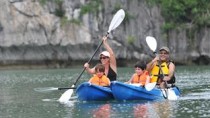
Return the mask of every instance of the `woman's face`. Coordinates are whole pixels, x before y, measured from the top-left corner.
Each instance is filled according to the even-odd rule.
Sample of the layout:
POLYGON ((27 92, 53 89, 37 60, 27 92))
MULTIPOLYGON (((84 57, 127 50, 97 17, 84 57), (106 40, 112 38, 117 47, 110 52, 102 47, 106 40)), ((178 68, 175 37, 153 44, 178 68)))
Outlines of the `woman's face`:
POLYGON ((165 61, 168 60, 169 56, 169 53, 167 51, 163 50, 162 49, 159 53, 160 59, 161 61, 165 61))
POLYGON ((104 64, 108 63, 109 61, 109 57, 102 55, 101 54, 100 59, 101 63, 104 64))

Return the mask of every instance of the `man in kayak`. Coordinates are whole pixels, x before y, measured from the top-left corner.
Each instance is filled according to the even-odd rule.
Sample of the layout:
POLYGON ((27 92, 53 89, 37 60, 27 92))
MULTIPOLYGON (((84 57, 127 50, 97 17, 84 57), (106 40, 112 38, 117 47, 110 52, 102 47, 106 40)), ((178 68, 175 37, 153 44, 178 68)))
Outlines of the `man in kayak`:
POLYGON ((105 68, 102 64, 98 64, 95 66, 95 70, 96 74, 92 75, 94 76, 90 78, 89 82, 92 84, 100 86, 110 86, 110 82, 109 77, 108 79, 106 75, 104 75, 105 69, 105 68))
POLYGON ((146 64, 145 64, 138 62, 137 62, 134 67, 135 67, 135 72, 131 77, 129 81, 125 83, 138 84, 140 84, 141 86, 145 86, 144 85, 149 83, 150 81, 150 77, 148 71, 146 69, 146 64))
POLYGON ((175 78, 174 74, 175 70, 175 67, 174 62, 173 64, 171 60, 170 62, 170 51, 168 47, 161 47, 159 50, 159 54, 150 62, 147 64, 147 69, 151 75, 152 77, 151 82, 157 82, 157 86, 158 85, 162 88, 173 86, 175 82, 175 78))
MULTIPOLYGON (((107 51, 105 51, 101 52, 99 56, 101 63, 102 64, 104 65, 105 69, 105 74, 110 80, 111 81, 115 81, 117 77, 117 71, 116 58, 114 53, 112 49, 107 42, 107 36, 104 36, 102 40, 103 40, 103 44, 107 51)), ((95 68, 96 67, 90 68, 88 63, 85 63, 84 66, 85 69, 86 67, 86 71, 91 74, 95 74, 96 73, 95 68)))

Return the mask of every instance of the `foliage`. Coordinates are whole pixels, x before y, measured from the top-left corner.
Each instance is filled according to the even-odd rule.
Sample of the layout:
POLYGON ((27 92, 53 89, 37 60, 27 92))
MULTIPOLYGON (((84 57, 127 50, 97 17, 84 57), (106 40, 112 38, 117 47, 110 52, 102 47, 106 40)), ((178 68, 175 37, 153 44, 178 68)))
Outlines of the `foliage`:
POLYGON ((172 22, 165 22, 162 27, 162 30, 165 32, 170 31, 168 30, 172 29, 176 27, 176 24, 172 22))
POLYGON ((57 5, 57 9, 56 7, 54 14, 59 17, 63 17, 65 15, 65 11, 62 6, 63 4, 63 0, 39 0, 40 4, 43 5, 44 5, 48 2, 53 2, 57 5))
MULTIPOLYGON (((124 22, 122 23, 128 22, 132 19, 136 18, 133 16, 135 15, 130 14, 127 9, 126 11, 125 9, 125 15, 124 22)), ((114 11, 113 9, 112 14, 115 14, 118 10, 123 8, 124 7, 120 4, 122 3, 116 3, 114 7, 114 11)))
POLYGON ((135 38, 134 36, 129 35, 127 38, 128 44, 134 44, 135 38))
POLYGON ((40 2, 39 0, 40 4, 44 5, 48 2, 53 2, 57 5, 57 9, 56 7, 54 14, 59 17, 61 18, 61 26, 62 26, 72 23, 79 25, 80 25, 81 22, 79 20, 75 19, 68 20, 68 19, 65 15, 65 10, 63 8, 63 1, 65 0, 40 0, 40 2))
POLYGON ((84 4, 81 8, 80 16, 81 14, 81 16, 87 13, 92 13, 97 14, 98 13, 100 9, 100 5, 101 5, 103 1, 101 0, 91 0, 86 4, 84 4))
POLYGON ((63 17, 65 15, 65 11, 61 8, 62 9, 58 8, 60 9, 55 9, 55 15, 59 17, 63 17))
POLYGON ((68 18, 64 16, 64 17, 61 18, 61 27, 72 23, 78 25, 82 24, 80 23, 82 22, 77 19, 74 19, 68 20, 68 18))
POLYGON ((63 0, 54 0, 54 1, 58 6, 58 8, 56 8, 55 13, 55 15, 59 17, 63 17, 65 15, 65 11, 62 6, 63 4, 63 0))
POLYGON ((201 27, 206 26, 210 26, 210 4, 210 0, 148 0, 149 5, 155 5, 153 4, 160 5, 161 9, 161 12, 166 22, 165 25, 166 28, 174 28, 169 26, 179 26, 186 23, 189 23, 198 28, 201 27))
POLYGON ((41 5, 45 5, 47 1, 48 0, 39 0, 39 1, 41 5))

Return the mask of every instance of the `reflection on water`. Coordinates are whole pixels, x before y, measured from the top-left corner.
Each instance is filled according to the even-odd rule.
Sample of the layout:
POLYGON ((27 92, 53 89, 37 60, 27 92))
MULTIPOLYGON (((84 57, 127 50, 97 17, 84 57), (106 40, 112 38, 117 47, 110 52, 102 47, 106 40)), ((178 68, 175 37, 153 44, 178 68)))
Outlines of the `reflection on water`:
MULTIPOLYGON (((166 101, 168 102, 158 101, 154 102, 142 101, 130 101, 122 102, 114 101, 110 101, 108 102, 75 102, 74 104, 74 108, 70 107, 72 111, 70 111, 68 115, 71 115, 71 117, 78 118, 88 117, 99 118, 119 118, 117 117, 124 118, 166 118, 171 117, 175 115, 174 111, 176 104, 175 106, 174 102, 166 101)), ((70 116, 65 116, 68 117, 70 116)))
MULTIPOLYGON (((174 101, 162 100, 164 101, 155 101, 151 102, 147 101, 129 101, 121 102, 117 101, 97 102, 82 102, 77 100, 76 96, 72 96, 68 104, 60 104, 57 100, 60 96, 65 90, 54 90, 48 88, 50 87, 67 87, 73 84, 80 73, 82 69, 72 69, 38 70, 20 70, 0 71, 0 118, 90 118, 88 117, 95 118, 101 117, 108 118, 137 118, 141 117, 146 118, 177 118, 190 117, 194 118, 201 117, 210 117, 210 96, 209 98, 210 92, 210 78, 210 67, 206 66, 187 67, 183 66, 184 67, 177 67, 176 77, 177 79, 177 85, 180 89, 182 94, 178 100, 174 101)), ((127 81, 130 77, 133 72, 133 68, 120 68, 118 71, 119 78, 117 79, 120 81, 127 81)), ((87 81, 90 76, 88 74, 84 73, 77 85, 82 82, 87 81)))
POLYGON ((95 108, 92 112, 92 116, 95 118, 110 118, 111 111, 111 107, 110 104, 105 104, 101 106, 96 109, 95 108))
POLYGON ((110 118, 111 112, 111 104, 109 103, 103 103, 105 102, 100 103, 96 102, 97 103, 92 102, 88 103, 89 102, 85 103, 82 103, 84 102, 80 103, 79 102, 74 104, 74 109, 73 109, 75 113, 73 117, 79 117, 77 118, 86 117, 102 118, 110 118))

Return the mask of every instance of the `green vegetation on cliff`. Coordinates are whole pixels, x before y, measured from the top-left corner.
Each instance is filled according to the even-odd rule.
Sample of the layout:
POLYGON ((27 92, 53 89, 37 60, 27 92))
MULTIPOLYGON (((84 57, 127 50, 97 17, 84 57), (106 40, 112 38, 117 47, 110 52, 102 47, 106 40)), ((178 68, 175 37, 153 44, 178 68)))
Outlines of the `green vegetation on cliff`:
POLYGON ((165 20, 164 29, 165 31, 182 26, 187 24, 194 27, 194 28, 198 29, 202 27, 210 27, 210 0, 148 0, 148 3, 151 5, 156 5, 160 6, 161 10, 161 13, 165 20))

